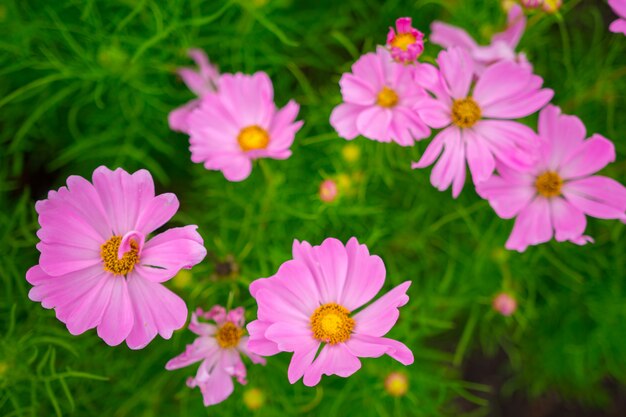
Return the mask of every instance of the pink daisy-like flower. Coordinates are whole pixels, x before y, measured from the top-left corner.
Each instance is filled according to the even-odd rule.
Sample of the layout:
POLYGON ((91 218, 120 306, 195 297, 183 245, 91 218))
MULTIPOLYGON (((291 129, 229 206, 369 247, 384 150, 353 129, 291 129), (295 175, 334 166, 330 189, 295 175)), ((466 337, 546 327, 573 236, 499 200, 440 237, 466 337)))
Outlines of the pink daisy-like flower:
POLYGON ((130 349, 142 349, 158 334, 167 339, 186 322, 187 309, 183 300, 162 285, 184 268, 190 268, 205 258, 206 252, 196 226, 172 228, 149 239, 149 234, 164 225, 176 212, 179 206, 176 196, 168 193, 155 196, 154 184, 150 173, 141 169, 132 175, 121 169, 112 171, 102 165, 93 172, 93 183, 79 176, 69 176, 66 187, 48 193, 48 198, 37 202, 36 207, 41 227, 36 234, 41 240, 37 245, 40 255, 39 264, 29 269, 25 278, 34 286, 29 293, 30 300, 41 302, 43 307, 55 309, 57 318, 66 325, 71 334, 77 335, 97 326, 97 334, 108 344, 114 346, 125 340, 130 349))
POLYGON ((352 73, 346 73, 341 77, 340 84, 343 103, 334 108, 329 121, 341 137, 351 141, 359 135, 381 142, 395 142, 403 146, 411 146, 415 141, 428 137, 431 132, 413 109, 419 99, 426 96, 424 90, 413 82, 412 76, 414 68, 394 61, 388 50, 379 46, 376 53, 366 53, 352 67, 352 73))
POLYGON ((222 171, 225 177, 230 181, 242 181, 250 175, 252 168, 252 160, 260 158, 285 159, 291 155, 290 148, 294 140, 296 132, 301 128, 303 121, 295 121, 300 106, 292 100, 284 107, 278 111, 274 102, 272 82, 264 71, 253 75, 235 74, 223 74, 220 79, 219 93, 203 96, 200 104, 188 117, 188 132, 190 136, 190 148, 192 162, 203 163, 206 169, 222 171))
POLYGON ((609 30, 614 33, 621 33, 626 35, 626 0, 609 0, 609 5, 613 10, 620 18, 614 21, 613 21, 609 27, 609 30))
POLYGON ((387 38, 387 47, 390 48, 392 58, 399 62, 408 63, 414 62, 424 52, 424 34, 416 29, 412 27, 412 20, 409 16, 396 19, 396 24, 397 34, 393 27, 390 27, 387 38))
POLYGON ((506 219, 516 217, 514 228, 506 244, 507 249, 523 252, 529 246, 546 242, 555 237, 558 242, 569 241, 582 245, 592 240, 583 234, 586 227, 586 215, 599 218, 626 220, 626 188, 615 180, 602 176, 593 175, 615 159, 615 150, 611 141, 597 134, 586 140, 586 128, 576 116, 562 115, 559 108, 551 105, 541 111, 539 120, 540 158, 528 171, 521 172, 498 166, 499 174, 478 185, 477 192, 487 200, 500 217, 506 219))
POLYGON ((166 369, 173 370, 189 366, 201 361, 195 377, 190 377, 187 381, 187 385, 191 388, 199 387, 203 396, 204 405, 209 406, 222 402, 231 395, 234 389, 233 377, 241 384, 246 385, 246 368, 241 359, 241 354, 249 357, 254 364, 265 364, 265 359, 248 351, 247 345, 249 336, 244 336, 244 309, 240 307, 227 312, 225 308, 217 305, 207 312, 200 309, 193 313, 189 329, 198 336, 193 343, 188 345, 183 353, 167 362, 166 369), (199 318, 214 321, 215 324, 201 322, 199 318))
POLYGON ((379 357, 386 354, 406 365, 413 363, 413 354, 405 345, 397 341, 383 337, 394 325, 399 317, 399 308, 407 303, 409 299, 406 293, 411 281, 405 282, 365 307, 381 289, 385 280, 385 265, 379 257, 370 255, 367 247, 353 238, 345 245, 336 239, 328 238, 319 246, 312 246, 308 243, 295 241, 293 247, 293 259, 283 263, 274 277, 255 280, 250 286, 250 291, 258 304, 258 318, 247 326, 250 336, 248 347, 250 351, 263 356, 274 355, 280 352, 294 352, 288 371, 289 382, 294 383, 303 377, 304 385, 313 386, 320 382, 322 374, 348 377, 361 368, 359 357, 379 357))
MULTIPOLYGON (((182 68, 177 71, 179 75, 190 90, 200 97, 216 92, 218 88, 219 80, 220 75, 216 66, 212 65, 203 51, 198 49, 190 49, 187 54, 195 61, 198 66, 198 71, 191 68, 182 68)), ((192 110, 199 106, 200 99, 195 99, 169 113, 168 119, 169 125, 172 130, 187 133, 188 126, 187 119, 192 110)))
POLYGON ((526 24, 526 18, 520 5, 515 5, 508 11, 508 23, 505 31, 494 35, 491 40, 491 44, 487 46, 481 46, 464 30, 452 25, 437 21, 432 23, 430 41, 445 48, 459 47, 465 49, 475 61, 475 72, 479 75, 484 71, 486 67, 492 64, 503 60, 516 62, 532 71, 532 67, 523 53, 516 53, 515 50, 524 32, 526 24))
POLYGON ((547 104, 553 96, 553 90, 541 89, 543 80, 529 69, 509 61, 501 61, 487 68, 472 87, 474 64, 468 52, 458 47, 439 53, 438 61, 441 76, 436 77, 436 69, 426 64, 415 70, 416 81, 433 93, 435 98, 425 98, 415 107, 421 117, 431 128, 443 128, 431 142, 419 161, 413 164, 413 168, 423 168, 432 164, 442 154, 431 173, 431 183, 442 192, 452 185, 452 193, 455 198, 460 194, 465 182, 467 160, 475 185, 491 177, 497 161, 514 168, 524 169, 530 166, 536 158, 536 134, 531 128, 513 120, 531 115, 547 104))

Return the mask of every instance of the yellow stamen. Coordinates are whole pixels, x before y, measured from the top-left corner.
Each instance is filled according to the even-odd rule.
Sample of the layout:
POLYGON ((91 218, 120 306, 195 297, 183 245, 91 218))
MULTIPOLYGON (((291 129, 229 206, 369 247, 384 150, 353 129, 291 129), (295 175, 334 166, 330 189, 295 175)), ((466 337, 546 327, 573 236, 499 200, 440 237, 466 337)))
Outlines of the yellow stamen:
POLYGON ((473 99, 472 97, 466 97, 468 98, 455 100, 452 107, 452 122, 456 125, 462 128, 469 128, 476 124, 481 118, 481 110, 477 103, 473 99))
POLYGON ((237 346, 244 332, 245 331, 231 322, 226 322, 223 326, 219 328, 216 334, 216 338, 218 343, 221 348, 232 348, 237 346))
POLYGON ((328 303, 317 308, 310 319, 311 326, 314 336, 317 340, 332 344, 342 343, 350 339, 352 331, 355 325, 355 321, 349 316, 351 312, 344 307, 335 303, 328 303))
POLYGON ((391 43, 391 46, 399 48, 404 51, 406 51, 410 45, 416 42, 415 36, 410 33, 400 33, 395 36, 391 43))
POLYGON ((562 179, 556 172, 548 171, 539 176, 535 182, 535 186, 539 194, 545 197, 556 197, 561 195, 561 191, 563 183, 562 179))
POLYGON ((122 240, 122 236, 114 236, 101 246, 101 255, 104 270, 112 273, 115 275, 126 275, 133 270, 135 264, 139 262, 138 245, 134 240, 131 240, 130 245, 131 249, 125 253, 121 259, 118 259, 118 252, 120 244, 122 240))
POLYGON ((256 125, 254 125, 243 128, 240 132, 237 139, 239 144, 241 148, 245 152, 258 149, 265 149, 269 142, 270 138, 268 132, 262 128, 256 125))
POLYGON ((393 90, 385 86, 378 94, 377 99, 377 104, 382 107, 389 108, 393 107, 397 104, 399 99, 397 93, 393 90))

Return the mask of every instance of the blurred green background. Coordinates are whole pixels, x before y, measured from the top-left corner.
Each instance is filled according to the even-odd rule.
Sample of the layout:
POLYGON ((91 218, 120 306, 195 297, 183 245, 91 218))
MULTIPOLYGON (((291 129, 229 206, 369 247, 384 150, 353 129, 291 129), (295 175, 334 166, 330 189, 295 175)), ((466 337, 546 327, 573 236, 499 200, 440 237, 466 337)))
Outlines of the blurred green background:
MULTIPOLYGON (((338 79, 360 55, 385 42, 387 30, 399 16, 409 16, 428 35, 430 23, 437 18, 463 27, 484 43, 505 24, 505 16, 496 0, 343 0, 239 0, 235 1, 163 0, 1 0, 0 5, 0 399, 0 416, 293 416, 626 416, 626 226, 614 221, 589 220, 588 232, 597 242, 585 247, 551 242, 519 254, 502 249, 513 222, 500 220, 469 184, 457 201, 429 185, 429 170, 411 171, 410 162, 418 159, 427 142, 408 148, 360 139, 349 143, 337 137, 328 122, 331 110, 340 100, 338 79), (348 379, 327 376, 315 389, 287 383, 288 353, 270 358, 266 367, 249 366, 248 387, 237 386, 234 395, 221 405, 204 409, 199 391, 186 388, 185 380, 196 368, 165 372, 164 362, 181 352, 194 335, 181 329, 170 340, 156 339, 142 351, 108 347, 92 330, 74 338, 52 312, 29 300, 25 271, 38 261, 34 202, 62 185, 71 173, 88 177, 99 164, 133 171, 144 167, 153 174, 159 192, 176 192, 182 207, 170 225, 198 224, 209 254, 204 262, 166 284, 185 299, 190 309, 228 303, 246 306, 249 321, 256 310, 246 288, 254 278, 271 275, 290 255, 293 238, 317 244, 330 235, 345 240, 355 235, 387 263, 387 289, 410 278, 410 300, 390 336, 406 342, 415 354, 415 363, 406 369, 389 358, 365 359, 363 369, 348 379), (249 180, 235 184, 190 162, 187 138, 168 129, 167 113, 193 97, 175 73, 176 67, 193 65, 186 55, 188 47, 202 47, 223 72, 267 71, 274 82, 278 106, 294 97, 302 106, 299 119, 306 120, 286 161, 262 160, 257 163, 249 180), (396 399, 384 391, 384 379, 391 370, 405 372, 411 385, 407 395, 396 399), (491 299, 502 290, 517 297, 520 309, 507 319, 492 310, 491 299), (317 193, 320 182, 330 177, 341 183, 339 201, 322 204, 317 193), (266 399, 261 409, 251 411, 242 398, 249 388, 260 388, 266 399)), ((521 46, 555 95, 554 103, 585 121, 589 133, 598 132, 615 141, 619 159, 603 173, 626 182, 626 37, 609 33, 607 27, 614 16, 603 0, 566 0, 560 15, 532 14, 521 46)), ((433 60, 439 49, 428 43, 424 60, 433 60)))

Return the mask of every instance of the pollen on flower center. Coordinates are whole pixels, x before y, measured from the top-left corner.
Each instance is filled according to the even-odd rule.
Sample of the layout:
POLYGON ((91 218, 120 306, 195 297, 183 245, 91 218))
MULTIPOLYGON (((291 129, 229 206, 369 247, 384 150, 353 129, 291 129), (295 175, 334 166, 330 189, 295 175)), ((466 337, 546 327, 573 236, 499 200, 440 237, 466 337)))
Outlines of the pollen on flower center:
POLYGON ((476 124, 481 118, 482 113, 480 107, 472 97, 468 97, 463 99, 456 99, 453 104, 451 117, 454 124, 462 128, 469 128, 476 124))
POLYGON ((556 197, 560 195, 563 183, 562 178, 555 172, 549 171, 542 174, 536 179, 535 186, 539 194, 545 197, 556 197))
POLYGON ((397 104, 399 99, 397 94, 394 90, 389 88, 385 86, 378 94, 377 99, 377 104, 382 107, 389 108, 393 107, 397 104))
POLYGON ((103 263, 104 270, 112 273, 115 275, 126 275, 133 270, 135 264, 139 262, 138 245, 133 239, 130 243, 131 249, 125 253, 121 259, 118 259, 118 252, 120 244, 122 240, 122 236, 113 236, 101 246, 101 250, 100 252, 103 263))
POLYGON ((254 125, 243 128, 240 132, 237 139, 239 144, 241 148, 245 152, 258 149, 265 149, 269 142, 270 138, 268 132, 264 129, 256 125, 254 125))
POLYGON ((409 33, 401 33, 396 35, 394 39, 392 40, 390 45, 393 47, 396 47, 404 51, 406 51, 410 45, 416 43, 416 38, 413 34, 409 33))
POLYGON ((243 329, 242 329, 231 322, 227 322, 217 330, 216 337, 218 343, 221 348, 232 348, 237 346, 243 334, 243 329))
POLYGON ((310 319, 311 326, 315 339, 331 344, 335 344, 347 341, 350 337, 355 324, 354 319, 350 317, 350 311, 338 304, 334 303, 327 303, 317 308, 310 319))

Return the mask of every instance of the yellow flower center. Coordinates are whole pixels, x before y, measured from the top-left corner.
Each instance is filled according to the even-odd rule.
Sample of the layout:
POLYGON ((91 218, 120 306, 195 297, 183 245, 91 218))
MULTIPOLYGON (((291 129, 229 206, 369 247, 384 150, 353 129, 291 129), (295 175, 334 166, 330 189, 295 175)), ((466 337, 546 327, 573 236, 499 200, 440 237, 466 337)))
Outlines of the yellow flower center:
POLYGON ((464 99, 456 99, 453 104, 452 109, 452 122, 456 125, 462 128, 469 128, 476 124, 481 118, 481 110, 477 103, 473 99, 471 96, 464 99))
POLYGON ((389 108, 394 107, 398 102, 398 97, 397 93, 393 90, 385 86, 378 94, 377 99, 377 104, 382 107, 389 108))
POLYGON ((240 132, 237 139, 239 144, 241 148, 245 152, 258 149, 265 149, 269 142, 270 138, 268 132, 262 128, 256 125, 254 125, 243 128, 240 132))
POLYGON ((125 253, 121 259, 118 259, 118 252, 120 244, 122 240, 122 236, 114 236, 101 246, 101 250, 100 252, 103 263, 104 270, 112 273, 115 275, 126 275, 133 270, 135 264, 139 262, 138 245, 134 240, 131 240, 130 245, 131 249, 125 253))
POLYGON ((338 304, 334 303, 328 303, 317 308, 310 319, 312 329, 315 339, 331 344, 335 344, 347 341, 350 337, 356 322, 350 316, 350 311, 338 304))
POLYGON ((539 176, 535 182, 535 186, 539 194, 545 197, 556 197, 561 195, 561 191, 563 183, 562 179, 556 172, 548 171, 539 176))
POLYGON ((218 343, 221 348, 232 348, 237 346, 243 334, 243 329, 242 329, 231 322, 227 322, 219 328, 216 334, 216 338, 218 343))
POLYGON ((391 46, 399 48, 404 51, 406 51, 410 45, 416 42, 415 36, 410 33, 400 33, 395 36, 391 43, 391 46))

